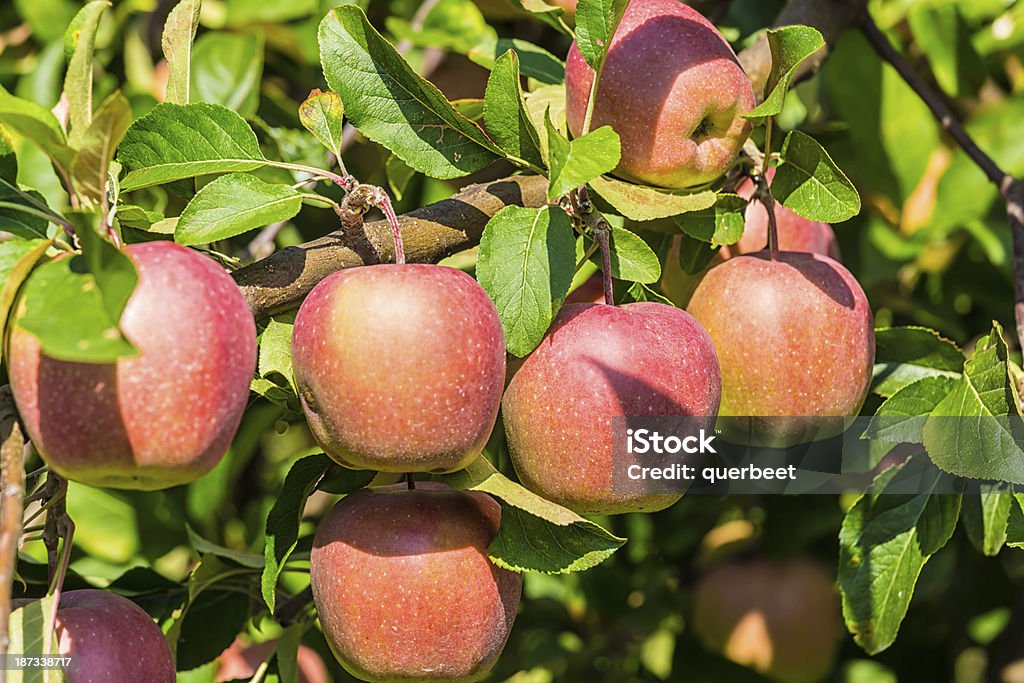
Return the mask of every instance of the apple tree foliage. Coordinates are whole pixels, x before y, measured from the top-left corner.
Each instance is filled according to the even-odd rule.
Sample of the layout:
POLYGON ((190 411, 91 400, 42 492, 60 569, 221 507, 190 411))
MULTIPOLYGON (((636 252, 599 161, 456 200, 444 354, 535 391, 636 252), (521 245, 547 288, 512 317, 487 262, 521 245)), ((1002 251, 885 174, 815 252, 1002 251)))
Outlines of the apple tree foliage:
MULTIPOLYGON (((520 358, 536 347, 569 292, 599 265, 589 235, 578 234, 559 199, 583 185, 611 224, 611 263, 618 301, 664 300, 657 287, 673 236, 680 236, 679 267, 693 273, 742 235, 745 201, 715 183, 683 192, 626 183, 610 175, 620 158, 619 136, 608 126, 571 140, 565 126, 562 58, 574 34, 585 60, 599 72, 625 3, 620 0, 580 0, 573 30, 563 10, 538 0, 341 3, 324 0, 182 0, 173 6, 135 1, 14 0, 0 10, 0 243, 0 321, 6 321, 19 295, 26 314, 18 321, 54 358, 103 363, 135 352, 117 325, 137 277, 133 265, 112 243, 165 239, 202 249, 229 269, 337 229, 336 207, 347 175, 387 188, 401 213, 444 198, 469 181, 519 172, 546 176, 548 205, 504 207, 483 228, 479 249, 449 261, 473 272, 499 308, 509 353, 520 358)), ((874 382, 865 415, 874 415, 870 470, 893 449, 910 449, 911 458, 878 476, 872 493, 851 498, 686 498, 667 512, 587 520, 530 492, 514 481, 500 427, 475 465, 443 478, 449 485, 491 493, 502 505, 503 525, 489 550, 494 563, 527 574, 524 607, 495 677, 534 681, 673 677, 683 670, 705 681, 761 680, 702 652, 683 620, 693 576, 710 554, 725 552, 711 533, 729 525, 747 530, 731 542, 770 554, 811 553, 836 564, 845 620, 859 651, 847 646, 838 680, 944 680, 969 648, 987 648, 1005 626, 1023 560, 1009 549, 1024 546, 1024 459, 1009 420, 1006 435, 969 430, 942 416, 1020 418, 1020 357, 1002 330, 1012 316, 1011 256, 997 189, 946 139, 914 93, 852 32, 838 42, 819 76, 800 81, 800 66, 825 45, 812 27, 792 26, 768 31, 772 65, 761 104, 746 116, 758 126, 753 139, 778 170, 771 191, 783 206, 809 219, 837 224, 847 263, 868 292, 879 324, 874 382), (946 473, 999 482, 962 496, 882 493, 922 474, 927 459, 946 473), (862 657, 891 651, 870 666, 862 657)), ((102 586, 133 598, 158 620, 175 650, 181 681, 213 681, 217 656, 240 634, 280 638, 264 680, 294 681, 300 641, 331 658, 302 597, 315 521, 335 497, 368 485, 374 474, 343 469, 321 453, 304 428, 289 358, 293 311, 262 320, 252 401, 227 457, 207 478, 163 492, 110 492, 71 483, 66 505, 77 526, 66 587, 102 586)), ((878 0, 870 8, 948 97, 962 103, 969 132, 1012 173, 1024 172, 1024 89, 1020 75, 1024 14, 1003 2, 936 3, 878 0)), ((701 10, 722 9, 720 24, 739 50, 770 24, 782 3, 704 1, 701 10)), ((19 557, 16 593, 46 593, 45 550, 29 542, 19 557)), ((18 611, 10 627, 15 644, 41 637, 50 625, 47 609, 18 611)))

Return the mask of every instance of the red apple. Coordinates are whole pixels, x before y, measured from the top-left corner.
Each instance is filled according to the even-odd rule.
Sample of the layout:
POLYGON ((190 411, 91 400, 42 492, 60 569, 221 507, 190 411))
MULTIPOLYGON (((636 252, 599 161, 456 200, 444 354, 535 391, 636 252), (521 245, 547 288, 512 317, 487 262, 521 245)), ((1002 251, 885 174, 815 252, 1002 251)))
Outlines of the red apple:
POLYGON ((352 268, 331 275, 315 287, 298 310, 293 333, 293 366, 308 424, 327 455, 349 467, 395 472, 452 471, 465 467, 481 452, 495 423, 505 376, 504 336, 495 305, 478 283, 464 272, 447 267, 419 264, 386 265, 352 268))
POLYGON ((722 567, 703 578, 698 586, 695 597, 693 628, 708 649, 782 683, 816 683, 826 677, 833 667, 840 634, 840 605, 833 578, 814 562, 800 559, 782 563, 759 561, 722 567))
POLYGON ((737 256, 710 270, 694 293, 687 310, 705 327, 713 340, 722 368, 722 397, 720 417, 753 417, 753 421, 722 421, 725 428, 734 423, 753 443, 784 446, 834 434, 842 429, 842 420, 821 420, 856 415, 864 402, 871 378, 874 356, 872 313, 865 294, 853 275, 832 258, 815 254, 783 252, 773 261, 765 251, 754 255, 737 256))
MULTIPOLYGON (((721 176, 736 158, 753 127, 741 116, 755 106, 753 89, 729 44, 709 21, 693 9, 676 0, 631 0, 611 41, 598 87, 590 130, 609 124, 621 137, 621 159, 615 173, 626 180, 672 188, 681 188, 707 183, 721 176)), ((566 68, 566 112, 570 131, 578 137, 582 132, 594 74, 574 43, 569 52, 566 68)))
POLYGON ((612 418, 624 416, 716 416, 721 392, 719 362, 707 333, 688 313, 664 304, 644 302, 615 307, 602 304, 569 304, 562 308, 540 345, 530 354, 510 382, 503 401, 503 419, 512 460, 522 483, 532 491, 583 514, 609 514, 663 509, 678 500, 681 494, 613 491, 612 418))
POLYGON ((494 565, 485 551, 499 529, 501 509, 486 493, 454 491, 441 484, 421 481, 413 491, 402 485, 361 490, 344 498, 323 520, 315 536, 310 569, 312 591, 324 634, 343 667, 362 680, 385 681, 438 680, 468 682, 484 678, 502 651, 519 606, 522 576, 494 565))
POLYGON ((121 316, 121 330, 141 354, 105 364, 72 363, 44 355, 35 337, 15 324, 11 332, 8 361, 13 396, 30 438, 47 464, 64 477, 90 485, 153 490, 191 482, 211 470, 226 452, 243 415, 256 362, 255 322, 245 300, 230 276, 209 258, 172 242, 148 242, 124 247, 138 271, 138 283, 121 316))
MULTIPOLYGON (((61 596, 55 624, 58 648, 61 655, 75 657, 75 667, 64 671, 69 683, 174 683, 176 676, 174 661, 169 645, 160 629, 147 613, 127 598, 101 590, 85 589, 65 592, 61 596)), ((26 599, 12 600, 12 608, 17 609, 33 602, 26 599)), ((41 651, 23 654, 42 655, 41 651)))

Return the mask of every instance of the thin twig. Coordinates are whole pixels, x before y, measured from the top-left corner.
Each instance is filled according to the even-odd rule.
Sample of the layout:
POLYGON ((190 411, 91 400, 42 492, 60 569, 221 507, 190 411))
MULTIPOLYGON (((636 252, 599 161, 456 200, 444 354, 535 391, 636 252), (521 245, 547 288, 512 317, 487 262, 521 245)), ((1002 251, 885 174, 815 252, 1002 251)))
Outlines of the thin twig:
POLYGON ((275 614, 276 619, 281 625, 286 627, 295 622, 300 614, 311 604, 313 599, 311 586, 282 602, 278 607, 275 614))
POLYGON ((1024 185, 1020 180, 1005 172, 971 137, 938 90, 925 80, 893 46, 866 10, 861 16, 860 29, 879 56, 892 66, 928 107, 944 131, 952 137, 967 155, 998 188, 1006 203, 1008 223, 1013 245, 1015 292, 1015 318, 1018 343, 1024 348, 1024 185))
POLYGON ((61 521, 66 515, 66 506, 67 480, 50 470, 47 475, 46 489, 48 502, 46 503, 48 508, 44 533, 44 542, 47 551, 48 573, 49 582, 53 586, 58 575, 60 554, 60 541, 65 536, 61 521))
MULTIPOLYGON (((23 465, 24 441, 10 389, 5 386, 0 391, 0 660, 7 655, 10 642, 9 629, 13 582, 22 530, 22 523, 24 488, 24 470, 23 465)), ((0 668, 0 683, 6 682, 6 671, 0 668)))

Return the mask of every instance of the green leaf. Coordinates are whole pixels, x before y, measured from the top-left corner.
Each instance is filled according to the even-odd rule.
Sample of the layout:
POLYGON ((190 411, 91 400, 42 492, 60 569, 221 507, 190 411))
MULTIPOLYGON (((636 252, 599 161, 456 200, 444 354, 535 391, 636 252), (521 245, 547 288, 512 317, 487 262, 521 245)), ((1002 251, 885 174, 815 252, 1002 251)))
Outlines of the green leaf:
POLYGON ((261 582, 263 600, 271 611, 275 611, 277 582, 285 563, 297 544, 300 526, 306 501, 332 463, 324 454, 303 457, 294 463, 285 478, 282 490, 275 500, 266 520, 265 561, 261 582))
POLYGON ((543 0, 511 0, 512 4, 533 15, 533 17, 545 23, 559 32, 571 36, 570 31, 562 18, 566 11, 561 7, 555 6, 548 3, 543 0))
POLYGON ((1015 548, 1024 548, 1024 494, 1016 492, 1012 494, 1008 521, 1006 533, 1006 545, 1015 548))
POLYGON ((461 98, 450 102, 456 110, 462 115, 474 122, 482 120, 483 116, 484 102, 483 98, 461 98))
MULTIPOLYGON (((0 340, 4 339, 9 315, 12 306, 25 279, 54 241, 47 239, 13 239, 0 242, 0 280, 3 284, 0 288, 0 340)), ((4 345, 0 343, 0 361, 3 357, 4 345)))
POLYGON ((124 565, 131 561, 140 551, 140 532, 139 515, 124 492, 100 489, 70 481, 68 490, 67 503, 68 514, 76 521, 75 545, 81 550, 96 558, 113 564, 124 565))
POLYGON ((396 201, 401 201, 408 184, 417 172, 396 156, 390 155, 385 163, 385 170, 388 180, 388 184, 392 195, 396 201))
POLYGON ((14 146, 14 141, 10 134, 4 126, 0 124, 0 179, 12 183, 16 182, 18 170, 18 164, 14 146))
POLYGON ((542 158, 548 160, 549 150, 545 120, 548 115, 557 129, 563 132, 567 130, 566 118, 565 85, 544 85, 525 95, 526 108, 529 115, 539 136, 542 158))
MULTIPOLYGON (((610 255, 611 275, 615 279, 646 284, 656 283, 661 277, 661 267, 659 257, 642 238, 626 229, 612 226, 610 237, 610 255)), ((591 259, 598 264, 602 263, 600 254, 595 254, 591 259)))
POLYGON ((146 231, 150 231, 154 225, 164 220, 164 215, 158 212, 148 210, 136 205, 126 204, 116 206, 115 216, 121 226, 146 231))
POLYGON ((579 0, 577 5, 575 38, 580 53, 595 72, 599 75, 608 48, 628 4, 628 0, 579 0))
POLYGON ((139 119, 129 128, 119 149, 118 158, 128 172, 121 182, 121 189, 125 192, 201 175, 255 170, 266 162, 253 131, 239 115, 221 106, 205 103, 183 105, 164 103, 158 105, 147 115, 139 119))
POLYGON ((603 126, 585 135, 570 141, 552 124, 550 117, 545 117, 549 154, 549 182, 547 196, 549 201, 555 201, 558 197, 611 171, 618 165, 620 157, 620 142, 618 134, 609 126, 603 126))
POLYGON ((986 76, 984 63, 972 43, 974 30, 961 15, 961 10, 954 4, 931 6, 925 5, 914 6, 907 16, 908 21, 916 46, 923 51, 938 85, 950 96, 972 96, 981 86, 986 76))
POLYGON ((251 615, 251 593, 254 588, 256 570, 250 568, 241 573, 236 565, 226 563, 214 554, 202 555, 189 577, 188 593, 167 630, 166 635, 174 650, 176 665, 181 670, 193 669, 213 660, 229 646, 244 629, 251 615))
POLYGON ((522 358, 538 345, 567 294, 573 278, 575 263, 575 240, 569 216, 558 207, 548 206, 539 209, 507 206, 488 221, 481 238, 476 272, 479 282, 495 303, 503 325, 507 351, 522 358))
POLYGON ((952 342, 942 337, 935 331, 926 327, 911 327, 880 328, 875 330, 876 350, 872 391, 882 396, 890 396, 906 386, 924 377, 939 376, 956 378, 960 376, 965 360, 962 351, 952 342))
POLYGON ((40 43, 57 45, 57 41, 62 38, 65 29, 73 18, 78 6, 71 0, 13 0, 13 6, 17 11, 18 15, 28 23, 32 30, 33 40, 40 43))
POLYGON ((49 222, 63 222, 63 218, 48 207, 41 195, 33 191, 20 190, 16 185, 0 178, 0 230, 11 233, 16 236, 26 238, 47 237, 49 222))
POLYGON ((1012 493, 1012 487, 1004 483, 982 483, 978 494, 968 494, 964 495, 962 512, 964 525, 969 538, 976 548, 986 556, 996 556, 1007 541, 1011 509, 1015 502, 1012 493))
MULTIPOLYGON (((59 655, 58 640, 52 616, 57 595, 47 595, 41 599, 32 601, 24 606, 16 609, 10 613, 8 629, 10 641, 8 647, 8 653, 34 656, 59 655)), ((54 679, 63 680, 65 676, 60 672, 55 676, 53 671, 12 668, 6 672, 6 682, 11 683, 53 683, 54 679)))
POLYGON ((234 550, 212 542, 202 537, 186 523, 186 530, 191 547, 201 556, 209 554, 234 562, 244 567, 256 569, 262 569, 265 563, 264 558, 256 554, 234 550))
POLYGON ((807 26, 787 26, 767 31, 767 40, 772 56, 772 66, 766 86, 767 95, 762 103, 743 117, 758 123, 768 117, 776 116, 782 112, 786 96, 792 79, 801 63, 824 47, 825 43, 821 34, 814 28, 807 26))
POLYGON ((540 172, 545 166, 540 147, 539 135, 527 112, 520 81, 519 61, 516 52, 509 50, 496 61, 487 82, 484 109, 484 124, 498 146, 514 161, 540 172))
POLYGON ((100 235, 99 231, 106 229, 100 225, 100 216, 87 211, 75 212, 68 212, 68 217, 74 226, 76 235, 82 246, 82 256, 87 266, 89 274, 93 277, 107 315, 111 321, 119 321, 138 280, 138 275, 134 264, 127 254, 100 235))
POLYGON ((274 657, 280 677, 280 683, 297 683, 301 680, 309 680, 300 671, 298 661, 298 653, 305 627, 304 623, 296 623, 284 629, 282 634, 278 641, 274 651, 274 657))
POLYGON ((301 124, 326 148, 338 158, 341 158, 344 109, 343 103, 340 96, 334 92, 323 92, 318 89, 314 89, 300 106, 298 111, 301 124))
POLYGON ((417 17, 420 21, 413 23, 397 16, 391 16, 386 19, 386 27, 396 41, 406 41, 413 46, 438 48, 445 51, 467 54, 481 41, 497 41, 497 33, 489 24, 477 4, 470 0, 445 0, 431 4, 425 16, 421 14, 417 17))
POLYGON ((208 243, 238 235, 253 229, 292 218, 301 210, 302 195, 289 185, 267 183, 252 175, 241 173, 234 173, 219 177, 199 190, 182 212, 175 229, 175 241, 181 244, 190 245, 208 243))
POLYGON ((17 132, 35 144, 52 160, 64 169, 69 169, 74 151, 68 144, 62 128, 54 115, 45 108, 30 101, 15 97, 0 85, 0 123, 17 132))
POLYGON ((940 469, 964 477, 995 480, 1024 484, 1024 453, 1020 446, 1024 438, 1024 431, 1007 361, 1007 348, 999 325, 995 322, 992 332, 978 341, 974 352, 965 364, 963 373, 954 389, 934 410, 924 426, 924 444, 930 458, 940 469))
POLYGON ((294 325, 295 311, 271 317, 259 337, 258 372, 259 377, 269 380, 278 386, 290 389, 292 394, 297 395, 297 389, 294 379, 291 351, 291 339, 294 325))
POLYGON ((615 281, 613 287, 615 303, 618 305, 637 302, 651 302, 660 303, 672 306, 673 302, 653 289, 649 286, 639 282, 629 283, 625 283, 621 281, 615 281))
POLYGON ((719 251, 719 247, 713 246, 705 241, 694 238, 684 233, 680 238, 680 244, 678 262, 683 272, 691 275, 695 275, 705 270, 719 251))
POLYGON ((16 325, 37 337, 44 353, 59 360, 100 363, 115 362, 118 357, 136 355, 136 350, 120 333, 116 320, 110 317, 94 276, 88 272, 84 257, 77 256, 44 263, 38 267, 27 280, 24 286, 16 325))
POLYGON ((115 91, 101 104, 87 130, 82 137, 78 151, 74 158, 71 169, 72 178, 79 192, 98 201, 106 194, 109 169, 118 145, 131 124, 133 115, 130 103, 119 91, 115 91))
POLYGON ((319 25, 319 42, 324 73, 330 87, 342 97, 349 120, 368 138, 385 146, 416 170, 441 179, 457 178, 481 169, 493 162, 499 152, 478 127, 455 110, 436 86, 419 76, 397 51, 370 24, 360 8, 350 5, 333 9, 319 25))
POLYGON ((498 565, 517 572, 532 571, 550 574, 570 573, 592 568, 606 559, 626 542, 594 523, 533 493, 502 475, 482 456, 463 471, 437 477, 453 488, 486 492, 497 499, 502 509, 502 522, 499 532, 488 549, 491 559, 498 565))
POLYGON ((714 246, 731 245, 739 241, 743 233, 747 200, 733 194, 721 193, 717 197, 714 205, 708 208, 684 214, 676 219, 676 223, 685 234, 714 246))
POLYGON ((632 220, 645 221, 667 218, 694 211, 701 211, 713 206, 716 201, 716 193, 711 190, 693 193, 678 193, 662 189, 634 184, 607 177, 599 177, 590 181, 590 187, 616 211, 621 215, 632 220))
POLYGON ((170 12, 164 25, 161 41, 162 50, 168 66, 168 76, 165 101, 174 104, 188 104, 193 43, 199 24, 201 8, 201 0, 181 0, 170 12))
POLYGON ((957 385, 957 380, 951 377, 940 375, 923 377, 903 387, 892 395, 879 407, 864 433, 863 438, 880 440, 895 443, 923 443, 923 429, 928 416, 957 385))
MULTIPOLYGON (((252 0, 227 0, 227 15, 224 20, 226 26, 232 27, 247 26, 262 24, 266 25, 283 24, 292 20, 308 17, 321 11, 317 0, 290 0, 286 2, 252 2, 252 0)), ((322 3, 326 7, 331 6, 332 2, 322 3)))
POLYGON ((64 86, 68 101, 70 137, 71 144, 76 147, 80 145, 92 120, 93 65, 95 40, 101 16, 111 4, 108 0, 94 0, 87 4, 77 13, 66 31, 64 39, 65 55, 69 60, 64 86))
POLYGON ((368 484, 376 474, 372 472, 359 472, 339 467, 323 454, 305 456, 294 462, 285 478, 281 492, 275 499, 266 519, 264 565, 261 580, 261 594, 271 612, 275 611, 277 582, 286 562, 296 546, 306 501, 324 478, 333 471, 335 482, 342 481, 345 485, 334 489, 335 493, 351 492, 368 484))
POLYGON ((545 84, 557 85, 564 93, 565 67, 564 62, 543 48, 518 38, 499 38, 495 36, 474 46, 467 55, 472 62, 491 70, 498 58, 509 50, 513 50, 519 58, 522 75, 545 84))
POLYGON ((772 184, 772 191, 776 199, 787 208, 809 220, 833 223, 845 221, 859 213, 861 205, 859 194, 853 185, 828 154, 813 138, 799 131, 791 131, 787 137, 782 148, 783 163, 778 169, 772 184))
POLYGON ((903 465, 889 469, 876 479, 874 491, 862 496, 846 513, 840 533, 839 583, 845 621, 856 642, 871 655, 879 653, 893 643, 909 606, 918 577, 927 560, 947 543, 955 528, 960 508, 960 496, 933 492, 939 488, 943 475, 930 466, 926 459, 918 454, 903 465), (898 493, 907 490, 920 491, 916 494, 898 493))
POLYGON ((189 101, 199 101, 222 105, 247 119, 253 117, 257 112, 264 59, 264 42, 262 34, 257 32, 239 33, 211 32, 203 35, 194 44, 191 64, 189 101))

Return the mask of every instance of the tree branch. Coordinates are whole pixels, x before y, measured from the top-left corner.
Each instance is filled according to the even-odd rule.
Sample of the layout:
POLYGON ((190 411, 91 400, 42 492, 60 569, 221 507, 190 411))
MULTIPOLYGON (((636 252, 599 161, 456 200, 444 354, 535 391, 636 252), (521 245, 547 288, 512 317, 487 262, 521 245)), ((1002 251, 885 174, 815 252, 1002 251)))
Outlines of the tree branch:
MULTIPOLYGON (((390 261, 394 255, 392 233, 386 220, 366 222, 362 234, 349 234, 344 231, 336 231, 310 242, 280 250, 269 257, 236 271, 234 277, 258 319, 294 307, 321 280, 332 273, 345 268, 390 261)), ((404 244, 407 263, 431 263, 477 244, 487 221, 504 206, 514 205, 539 207, 546 203, 546 179, 539 176, 513 176, 489 183, 468 186, 452 197, 411 212, 398 218, 404 244)))
MULTIPOLYGON (((24 469, 23 464, 24 442, 10 388, 6 386, 0 388, 0 660, 7 655, 10 641, 9 628, 13 582, 22 527, 24 487, 24 469)), ((6 680, 6 672, 0 668, 0 683, 6 680)))
POLYGON ((1024 182, 1003 171, 999 166, 970 136, 940 92, 915 71, 908 61, 893 46, 865 10, 861 16, 860 29, 879 56, 891 65, 927 106, 944 131, 952 137, 967 155, 998 188, 1005 201, 1014 254, 1015 308, 1016 334, 1020 346, 1024 349, 1024 182))
MULTIPOLYGON (((344 268, 389 261, 393 258, 390 230, 385 221, 365 223, 365 236, 338 231, 304 244, 286 248, 235 272, 234 276, 257 319, 295 307, 318 282, 332 273, 344 268)), ((408 262, 431 263, 477 244, 485 224, 497 211, 509 205, 540 207, 546 203, 546 180, 538 176, 512 176, 484 184, 468 186, 451 198, 398 217, 408 262)), ((845 30, 855 25, 866 4, 866 0, 791 0, 778 17, 776 25, 804 24, 817 28, 831 47, 845 30)), ((757 90, 762 90, 771 66, 771 57, 765 36, 761 36, 751 47, 740 53, 739 58, 757 90)), ((829 52, 823 51, 803 64, 801 75, 808 76, 818 70, 829 52)))

